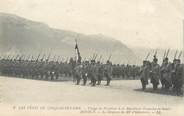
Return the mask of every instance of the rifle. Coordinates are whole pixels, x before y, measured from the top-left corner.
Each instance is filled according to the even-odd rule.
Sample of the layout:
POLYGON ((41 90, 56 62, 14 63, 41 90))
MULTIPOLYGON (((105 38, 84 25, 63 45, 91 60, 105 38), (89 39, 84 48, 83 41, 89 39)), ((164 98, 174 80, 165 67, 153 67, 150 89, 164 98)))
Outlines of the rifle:
POLYGON ((61 56, 58 56, 56 62, 58 62, 60 57, 61 56))
POLYGON ((98 55, 97 53, 94 58, 95 61, 98 55))
POLYGON ((31 56, 30 53, 25 60, 28 60, 28 62, 31 56))
POLYGON ((149 52, 146 57, 145 60, 147 60, 150 55, 150 52, 149 52))
POLYGON ((98 61, 100 62, 102 58, 102 56, 101 54, 98 61))
POLYGON ((12 55, 11 60, 13 60, 14 56, 15 55, 12 55))
POLYGON ((154 55, 156 58, 157 54, 157 50, 156 48, 154 55))
POLYGON ((41 54, 41 52, 40 52, 37 57, 36 61, 38 61, 39 58, 41 54))
POLYGON ((109 62, 110 60, 112 55, 111 53, 108 59, 109 62))
POLYGON ((44 53, 41 59, 43 60, 41 61, 43 61, 45 57, 45 55, 44 53))
POLYGON ((181 51, 178 57, 179 60, 182 54, 182 51, 181 51))
POLYGON ((17 60, 19 56, 19 54, 13 59, 16 60, 17 60))
POLYGON ((174 57, 175 60, 177 55, 178 50, 176 50, 174 57))
POLYGON ((7 58, 8 61, 10 56, 10 55, 8 55, 7 58))
POLYGON ((53 60, 54 61, 55 61, 56 55, 54 55, 53 60))
POLYGON ((51 54, 51 52, 50 52, 46 60, 49 61, 51 54))
POLYGON ((169 48, 166 54, 166 57, 168 57, 170 50, 169 48))
POLYGON ((94 60, 95 56, 95 52, 91 58, 91 60, 94 60))
POLYGON ((31 61, 35 60, 34 59, 33 55, 32 54, 31 61))
POLYGON ((166 51, 165 49, 163 59, 165 59, 166 55, 166 51))

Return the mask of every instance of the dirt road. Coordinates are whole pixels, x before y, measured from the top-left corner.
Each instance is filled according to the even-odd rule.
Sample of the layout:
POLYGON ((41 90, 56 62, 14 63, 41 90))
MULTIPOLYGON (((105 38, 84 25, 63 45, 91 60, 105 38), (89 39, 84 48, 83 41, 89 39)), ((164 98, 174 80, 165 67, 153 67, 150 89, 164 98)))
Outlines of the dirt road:
POLYGON ((136 80, 120 80, 112 81, 110 86, 104 86, 106 82, 102 82, 102 85, 94 87, 89 86, 91 85, 84 86, 80 85, 76 85, 72 82, 53 82, 37 80, 32 80, 17 78, 0 77, 1 85, 1 93, 2 103, 7 105, 26 104, 41 104, 54 105, 56 106, 69 104, 72 105, 84 106, 89 105, 96 106, 133 106, 137 107, 141 106, 150 107, 165 107, 170 108, 170 111, 164 113, 167 114, 172 114, 175 110, 178 113, 173 113, 179 115, 183 112, 184 104, 184 98, 175 96, 169 93, 164 93, 159 90, 155 92, 153 92, 150 85, 145 93, 141 89, 140 81, 136 80))

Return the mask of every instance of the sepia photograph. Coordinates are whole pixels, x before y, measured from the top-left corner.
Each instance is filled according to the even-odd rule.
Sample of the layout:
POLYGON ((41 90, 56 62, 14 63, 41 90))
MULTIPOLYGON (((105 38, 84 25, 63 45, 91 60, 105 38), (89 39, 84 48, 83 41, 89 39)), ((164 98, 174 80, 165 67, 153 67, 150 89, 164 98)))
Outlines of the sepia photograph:
POLYGON ((184 0, 1 0, 0 3, 0 116, 60 116, 64 115, 69 116, 154 116, 184 116, 184 46, 184 0))

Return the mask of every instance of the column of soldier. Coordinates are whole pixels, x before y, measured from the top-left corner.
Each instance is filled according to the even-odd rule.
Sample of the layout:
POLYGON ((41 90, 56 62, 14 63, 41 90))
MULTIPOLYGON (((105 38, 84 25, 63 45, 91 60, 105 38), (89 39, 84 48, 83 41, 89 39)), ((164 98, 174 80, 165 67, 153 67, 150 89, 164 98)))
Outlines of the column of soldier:
POLYGON ((112 78, 112 76, 120 77, 124 77, 126 76, 128 80, 130 76, 134 78, 139 75, 141 79, 142 85, 144 91, 148 82, 149 77, 153 86, 153 90, 156 90, 158 87, 160 81, 163 88, 167 91, 171 89, 178 95, 183 94, 182 90, 183 82, 183 65, 180 60, 182 52, 176 58, 177 52, 175 54, 174 59, 172 63, 169 62, 168 56, 169 50, 164 53, 163 62, 160 67, 158 63, 157 64, 158 60, 155 53, 154 57, 153 62, 147 60, 149 53, 147 57, 143 62, 143 66, 142 67, 127 65, 112 65, 112 61, 111 63, 109 58, 105 64, 104 64, 99 61, 95 62, 96 58, 93 58, 89 61, 83 61, 82 63, 78 64, 71 58, 69 62, 67 61, 50 60, 50 53, 46 59, 44 54, 40 60, 40 53, 37 58, 31 58, 23 59, 22 56, 18 55, 15 57, 10 58, 10 57, 0 59, 0 71, 1 75, 19 77, 26 78, 39 79, 54 80, 58 80, 59 76, 67 75, 71 77, 75 80, 77 85, 80 84, 81 78, 83 81, 83 85, 86 85, 87 80, 91 80, 91 86, 100 85, 104 76, 107 81, 107 85, 109 85, 112 78))
POLYGON ((29 56, 22 55, 10 56, 0 58, 0 71, 1 75, 8 76, 24 78, 38 79, 53 80, 58 80, 59 77, 64 76, 73 77, 74 79, 72 80, 77 80, 76 84, 79 84, 81 79, 83 79, 83 84, 85 85, 87 81, 87 80, 91 80, 92 85, 95 86, 96 84, 99 85, 103 79, 103 77, 106 77, 107 83, 108 86, 112 77, 119 78, 128 79, 133 78, 131 79, 136 79, 136 75, 138 74, 140 67, 133 65, 121 65, 117 64, 117 65, 113 64, 110 61, 110 57, 105 64, 100 61, 100 57, 96 62, 97 54, 92 57, 92 59, 84 61, 79 65, 76 62, 73 58, 70 58, 70 60, 60 61, 59 58, 60 58, 58 55, 57 59, 56 59, 55 55, 53 59, 49 58, 51 57, 50 53, 46 58, 46 54, 43 54, 42 58, 40 53, 36 58, 29 56))
POLYGON ((155 52, 154 57, 152 62, 148 61, 147 58, 149 57, 150 53, 148 54, 146 58, 143 62, 143 66, 141 67, 140 74, 142 86, 142 89, 145 90, 147 84, 148 86, 149 82, 148 80, 150 79, 150 83, 152 84, 153 88, 153 90, 157 90, 158 88, 158 86, 161 82, 162 89, 167 92, 172 91, 177 95, 179 96, 183 95, 183 82, 184 77, 183 73, 184 69, 184 64, 181 64, 181 62, 180 58, 182 54, 182 52, 179 53, 178 58, 177 55, 178 51, 176 51, 173 62, 169 62, 169 60, 168 56, 170 49, 166 50, 163 57, 163 61, 160 67, 159 63, 158 65, 158 60, 156 56, 157 52, 155 52))
POLYGON ((57 61, 59 60, 59 56, 56 61, 55 55, 52 61, 50 58, 51 55, 49 54, 47 58, 45 54, 44 53, 41 59, 40 58, 41 54, 40 54, 35 58, 34 59, 33 55, 31 59, 29 55, 26 59, 25 55, 20 55, 12 56, 12 58, 9 57, 11 56, 0 58, 0 71, 1 75, 6 76, 10 76, 23 78, 42 79, 51 80, 58 79, 59 75, 60 74, 71 75, 70 66, 71 65, 66 62, 68 61, 57 61))

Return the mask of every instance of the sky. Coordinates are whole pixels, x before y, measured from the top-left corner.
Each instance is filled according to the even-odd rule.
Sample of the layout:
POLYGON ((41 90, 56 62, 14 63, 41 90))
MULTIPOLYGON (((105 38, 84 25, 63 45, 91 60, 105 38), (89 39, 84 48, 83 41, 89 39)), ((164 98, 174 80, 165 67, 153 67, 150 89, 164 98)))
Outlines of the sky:
POLYGON ((161 48, 166 49, 170 48, 177 49, 182 49, 183 45, 183 27, 182 21, 184 18, 184 0, 0 0, 0 12, 15 14, 19 16, 24 17, 28 19, 45 23, 54 28, 69 30, 81 33, 88 34, 101 34, 112 37, 120 41, 130 47, 157 48, 161 48))

